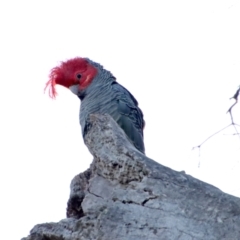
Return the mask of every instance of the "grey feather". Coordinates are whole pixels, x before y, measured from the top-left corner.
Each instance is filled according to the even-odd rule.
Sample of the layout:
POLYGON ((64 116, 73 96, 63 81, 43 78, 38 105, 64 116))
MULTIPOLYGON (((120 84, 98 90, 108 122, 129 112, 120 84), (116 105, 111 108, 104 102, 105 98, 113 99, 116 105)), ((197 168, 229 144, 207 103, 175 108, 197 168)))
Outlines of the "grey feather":
MULTIPOLYGON (((143 138, 143 131, 144 125, 143 114, 141 110, 138 106, 138 102, 129 91, 119 84, 117 83, 115 78, 110 72, 106 70, 100 65, 88 59, 89 62, 98 68, 98 73, 91 84, 84 90, 78 91, 77 95, 81 99, 80 116, 80 123, 82 130, 82 134, 84 135, 85 128, 85 124, 88 117, 90 113, 96 113, 109 114, 119 125, 123 129, 130 141, 137 149, 143 153, 145 153, 145 150, 143 138)), ((77 94, 74 89, 72 89, 73 93, 77 94)))

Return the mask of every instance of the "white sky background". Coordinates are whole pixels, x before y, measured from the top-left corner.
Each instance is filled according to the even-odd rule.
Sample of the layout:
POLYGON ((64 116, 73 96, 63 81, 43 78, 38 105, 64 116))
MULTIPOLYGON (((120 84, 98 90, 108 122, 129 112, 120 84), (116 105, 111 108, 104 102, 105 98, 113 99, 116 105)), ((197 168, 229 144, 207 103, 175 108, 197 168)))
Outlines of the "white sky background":
MULTIPOLYGON (((224 191, 240 197, 239 175, 240 169, 240 139, 232 135, 235 131, 232 127, 208 141, 201 149, 201 158, 198 157, 198 150, 191 151, 192 147, 197 145, 214 132, 230 124, 230 117, 225 113, 234 100, 228 100, 235 92, 240 84, 240 2, 232 0, 180 1, 77 1, 0 1, 0 103, 1 107, 0 134, 0 184, 1 192, 0 203, 1 221, 5 227, 1 231, 2 239, 19 239, 27 235, 34 224, 59 220, 65 218, 65 211, 68 198, 70 181, 77 174, 87 169, 93 159, 83 142, 78 117, 80 103, 76 96, 62 86, 57 88, 59 94, 55 102, 42 92, 50 70, 61 61, 77 56, 87 57, 102 64, 116 76, 119 83, 126 87, 138 100, 146 120, 145 137, 146 152, 147 156, 166 166, 179 171, 184 170, 188 174, 214 185, 224 191)), ((233 111, 235 122, 240 124, 240 107, 238 104, 233 111)))

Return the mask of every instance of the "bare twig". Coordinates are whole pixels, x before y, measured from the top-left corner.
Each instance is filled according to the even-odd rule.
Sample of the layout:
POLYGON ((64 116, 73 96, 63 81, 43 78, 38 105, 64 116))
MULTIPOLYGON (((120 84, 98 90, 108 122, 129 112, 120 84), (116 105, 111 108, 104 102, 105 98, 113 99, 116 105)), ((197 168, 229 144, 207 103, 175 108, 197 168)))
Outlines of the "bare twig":
POLYGON ((225 135, 232 135, 230 136, 235 135, 239 135, 240 133, 235 133, 231 134, 222 134, 225 135))
POLYGON ((240 137, 239 133, 236 127, 236 126, 240 126, 237 124, 235 124, 233 119, 232 112, 232 108, 238 103, 238 99, 240 91, 240 85, 238 89, 232 98, 230 98, 230 99, 234 98, 232 99, 235 99, 235 103, 233 104, 232 105, 228 110, 227 113, 229 113, 231 118, 231 123, 235 129, 236 133, 236 135, 238 135, 240 139, 240 137))
POLYGON ((193 151, 195 148, 199 148, 207 141, 214 136, 227 128, 233 124, 229 124, 229 125, 218 131, 213 134, 206 139, 200 144, 199 145, 192 148, 193 151))
POLYGON ((201 146, 211 138, 224 130, 232 125, 233 125, 234 129, 235 129, 235 133, 232 135, 238 135, 240 140, 240 133, 238 131, 236 126, 240 127, 240 125, 235 123, 234 122, 232 112, 233 107, 238 103, 238 98, 240 94, 240 85, 238 89, 232 98, 229 99, 235 99, 235 101, 232 105, 228 110, 228 111, 226 112, 230 114, 231 122, 229 125, 214 133, 203 141, 202 143, 197 146, 193 147, 192 150, 195 150, 193 149, 198 148, 199 150, 199 156, 200 154, 200 150, 201 146))

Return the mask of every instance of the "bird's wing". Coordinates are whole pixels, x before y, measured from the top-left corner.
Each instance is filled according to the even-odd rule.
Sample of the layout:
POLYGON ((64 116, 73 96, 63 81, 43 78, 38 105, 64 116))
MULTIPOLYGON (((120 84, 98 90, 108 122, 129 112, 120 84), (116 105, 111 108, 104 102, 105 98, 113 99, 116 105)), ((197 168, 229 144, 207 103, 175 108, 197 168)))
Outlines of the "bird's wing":
POLYGON ((112 85, 113 94, 112 103, 111 113, 116 121, 125 132, 135 146, 137 148, 141 151, 144 152, 143 134, 143 130, 145 123, 143 118, 143 114, 141 110, 138 106, 138 102, 137 101, 129 91, 122 86, 116 82, 115 81, 112 85))

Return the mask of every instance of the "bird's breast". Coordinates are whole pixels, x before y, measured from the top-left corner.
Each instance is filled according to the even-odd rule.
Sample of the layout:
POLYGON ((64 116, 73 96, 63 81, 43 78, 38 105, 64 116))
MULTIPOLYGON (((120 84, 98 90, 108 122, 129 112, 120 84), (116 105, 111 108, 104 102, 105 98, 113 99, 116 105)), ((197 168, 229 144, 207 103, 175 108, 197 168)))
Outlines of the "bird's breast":
POLYGON ((105 114, 106 113, 114 117, 112 113, 116 107, 113 106, 116 105, 114 98, 113 98, 111 93, 107 92, 109 93, 104 92, 106 93, 94 94, 90 95, 85 97, 81 102, 80 111, 80 124, 83 132, 85 127, 85 123, 90 113, 91 114, 97 113, 101 114, 105 114))

